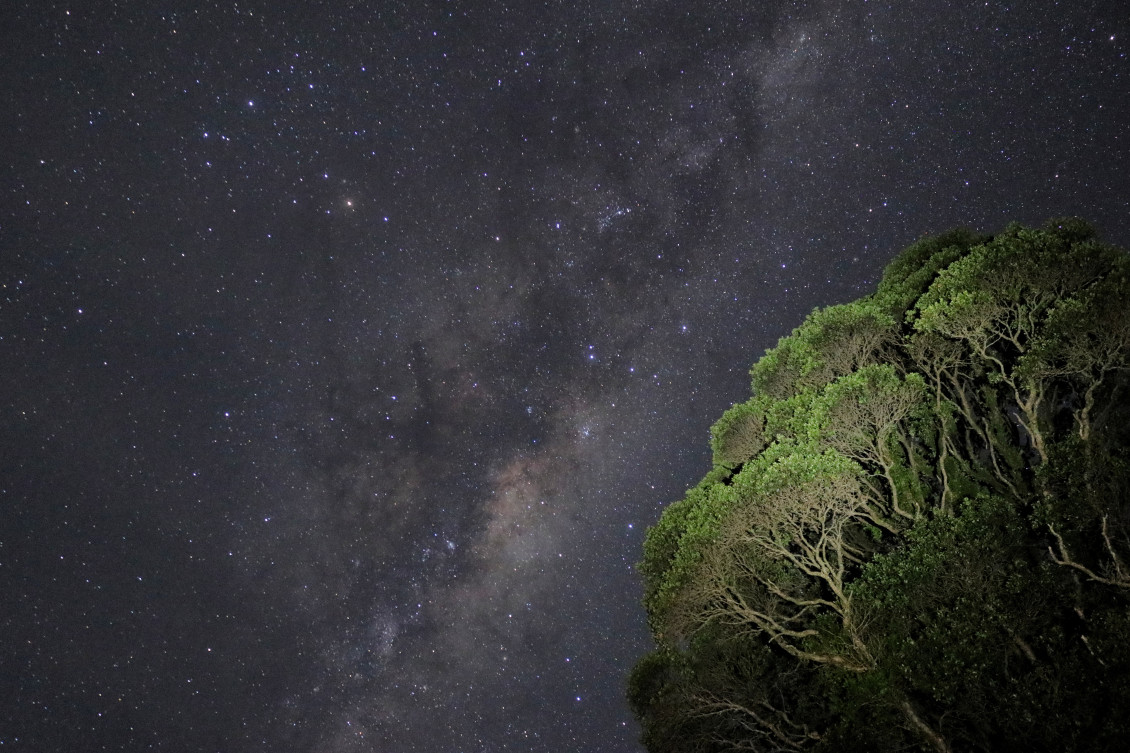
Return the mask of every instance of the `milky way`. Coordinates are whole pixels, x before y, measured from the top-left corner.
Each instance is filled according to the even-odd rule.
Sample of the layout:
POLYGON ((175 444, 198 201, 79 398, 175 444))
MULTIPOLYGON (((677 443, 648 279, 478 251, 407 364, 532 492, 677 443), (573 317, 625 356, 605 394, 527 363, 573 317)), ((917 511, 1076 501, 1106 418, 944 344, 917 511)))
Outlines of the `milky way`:
POLYGON ((886 261, 912 240, 962 224, 984 230, 1076 213, 1116 244, 1130 243, 1127 18, 1122 3, 828 2, 394 3, 21 4, 4 12, 1 122, 6 141, 0 215, 0 579, 6 607, 0 615, 0 744, 26 750, 640 751, 623 692, 627 670, 649 647, 634 567, 647 526, 708 468, 708 428, 717 414, 748 394, 748 366, 813 308, 869 292, 886 261))

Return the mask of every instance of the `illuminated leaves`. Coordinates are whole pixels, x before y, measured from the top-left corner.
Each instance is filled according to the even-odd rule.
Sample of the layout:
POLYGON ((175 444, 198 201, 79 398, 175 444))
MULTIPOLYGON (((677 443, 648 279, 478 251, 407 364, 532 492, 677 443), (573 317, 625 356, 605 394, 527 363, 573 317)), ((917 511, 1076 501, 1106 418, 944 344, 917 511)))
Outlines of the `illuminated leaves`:
POLYGON ((1079 749, 1078 728, 1047 722, 1069 702, 1103 740, 1124 740, 1122 722, 1087 716, 1095 703, 1081 678, 1130 676, 1130 628, 1123 605, 1089 589, 1125 590, 1127 566, 1130 416, 1123 397, 1130 384, 1130 264, 1123 253, 1098 243, 1085 223, 1062 219, 1035 230, 1016 225, 989 239, 961 230, 917 243, 892 262, 875 296, 815 311, 752 367, 753 397, 728 409, 710 430, 715 468, 649 531, 642 566, 650 624, 663 653, 669 690, 636 704, 647 719, 681 719, 677 730, 655 720, 653 749, 755 750, 850 749, 910 749, 924 746, 939 750, 995 749, 1032 736, 1031 749, 1079 749), (786 704, 750 690, 799 676, 786 704), (733 681, 743 655, 759 658, 748 685, 733 681), (839 722, 827 715, 830 687, 835 689, 839 722), (675 748, 665 748, 663 729, 683 737, 675 748))

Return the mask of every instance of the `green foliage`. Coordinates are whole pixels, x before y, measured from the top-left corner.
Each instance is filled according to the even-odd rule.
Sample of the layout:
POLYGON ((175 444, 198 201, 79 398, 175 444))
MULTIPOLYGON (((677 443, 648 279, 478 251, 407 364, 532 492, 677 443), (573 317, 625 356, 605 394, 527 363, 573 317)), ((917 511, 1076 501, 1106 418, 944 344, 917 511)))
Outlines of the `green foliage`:
POLYGON ((767 442, 765 430, 765 401, 753 398, 745 403, 736 404, 724 413, 711 429, 711 448, 715 465, 723 465, 732 467, 742 464, 762 450, 767 442))
POLYGON ((966 229, 956 229, 940 235, 920 240, 901 253, 886 267, 875 296, 876 301, 884 303, 892 315, 900 318, 928 288, 939 272, 964 255, 973 247, 982 243, 987 239, 966 229))
POLYGON ((716 540, 725 514, 733 505, 734 495, 730 485, 714 482, 701 484, 690 490, 684 499, 668 508, 657 524, 649 529, 644 545, 644 558, 639 568, 645 579, 645 602, 656 637, 662 641, 664 617, 674 606, 686 581, 693 577, 695 567, 702 559, 704 550, 716 540))
POLYGON ((649 622, 659 647, 633 670, 629 693, 649 751, 795 750, 1121 750, 1130 729, 1130 409, 1130 262, 1124 253, 1100 243, 1083 221, 1060 218, 1036 230, 1014 224, 991 238, 960 229, 917 242, 889 264, 874 296, 817 310, 751 368, 753 397, 727 410, 710 431, 715 468, 649 530, 641 564, 649 622))
POLYGON ((1013 624, 1015 607, 1040 601, 1040 592, 1032 590, 1040 581, 1027 576, 1031 564, 1019 544, 1025 540, 1025 525, 1010 501, 999 497, 983 496, 964 502, 958 514, 922 520, 906 533, 901 548, 872 559, 852 586, 862 606, 884 624, 878 671, 894 677, 898 685, 917 695, 930 697, 934 703, 952 707, 996 660, 1007 658, 1010 652, 1000 653, 1000 644, 1010 644, 1009 630, 1031 633, 1031 626, 1013 624))
POLYGON ((776 399, 784 399, 807 387, 823 385, 836 376, 847 374, 859 367, 875 361, 881 350, 897 336, 896 323, 893 317, 874 301, 864 299, 852 303, 817 309, 790 335, 780 340, 776 348, 771 349, 751 370, 754 395, 766 395, 776 399))

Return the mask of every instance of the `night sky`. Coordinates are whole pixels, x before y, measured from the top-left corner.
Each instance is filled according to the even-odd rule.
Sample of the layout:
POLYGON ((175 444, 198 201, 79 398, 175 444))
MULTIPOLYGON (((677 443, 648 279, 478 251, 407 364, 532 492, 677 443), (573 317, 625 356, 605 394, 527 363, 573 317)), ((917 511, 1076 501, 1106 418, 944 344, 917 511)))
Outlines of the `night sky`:
POLYGON ((16 2, 0 8, 0 746, 21 751, 639 752, 637 727, 623 698, 627 670, 650 646, 635 565, 647 525, 709 469, 708 427, 724 409, 748 396, 748 366, 814 308, 867 294, 892 256, 914 240, 961 224, 987 231, 1071 213, 1089 218, 1108 242, 1130 246, 1130 11, 1122 0, 1059 2, 518 2, 16 2))

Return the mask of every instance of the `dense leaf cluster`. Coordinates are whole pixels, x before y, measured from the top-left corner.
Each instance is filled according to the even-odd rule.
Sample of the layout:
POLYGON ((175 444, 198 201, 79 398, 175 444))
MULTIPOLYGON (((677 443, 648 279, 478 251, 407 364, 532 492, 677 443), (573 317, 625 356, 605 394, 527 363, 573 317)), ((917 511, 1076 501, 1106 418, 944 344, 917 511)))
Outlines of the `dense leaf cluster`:
POLYGON ((1015 225, 990 238, 959 230, 913 244, 889 265, 874 295, 816 311, 752 367, 752 398, 727 410, 712 428, 713 469, 648 532, 644 552, 645 604, 657 649, 636 664, 628 691, 650 752, 1124 750, 1130 735, 1130 410, 1130 261, 1125 253, 1097 241, 1091 228, 1078 220, 1056 220, 1037 230, 1015 225))

